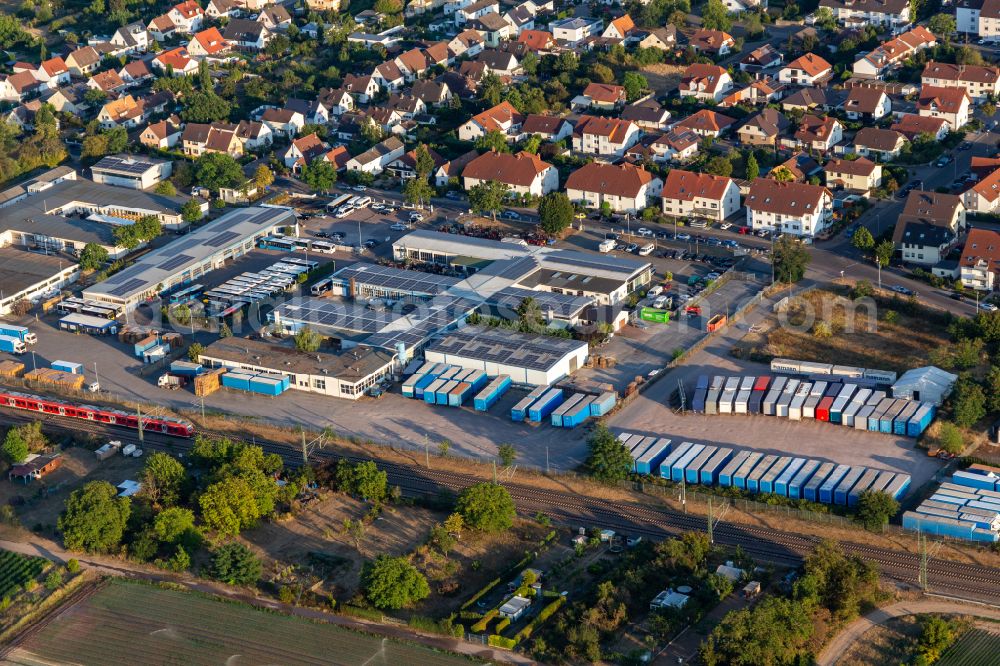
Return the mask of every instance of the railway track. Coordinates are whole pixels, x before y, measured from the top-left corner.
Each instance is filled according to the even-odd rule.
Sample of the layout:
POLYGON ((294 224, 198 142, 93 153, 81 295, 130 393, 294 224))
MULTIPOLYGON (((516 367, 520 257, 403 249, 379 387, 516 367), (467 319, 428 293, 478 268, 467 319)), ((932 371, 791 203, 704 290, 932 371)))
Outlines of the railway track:
MULTIPOLYGON (((525 484, 506 482, 506 486, 521 514, 530 515, 542 512, 555 522, 573 526, 585 525, 611 529, 653 538, 663 538, 706 529, 706 517, 687 514, 666 507, 616 502, 566 492, 534 488, 525 484)), ((713 530, 714 541, 721 545, 738 546, 759 561, 795 566, 820 542, 820 537, 790 533, 763 527, 720 522, 713 530)), ((353 462, 374 459, 386 471, 390 484, 398 486, 407 496, 434 496, 443 489, 456 493, 482 479, 473 476, 406 465, 369 456, 341 455, 321 449, 312 452, 312 459, 319 463, 343 458, 353 462)), ((1000 568, 927 558, 928 585, 934 591, 977 601, 1000 602, 1000 568)), ((842 541, 845 552, 873 561, 885 578, 916 588, 919 582, 920 554, 842 541)), ((72 434, 86 433, 139 443, 138 432, 110 425, 0 409, 0 423, 25 423, 43 416, 47 428, 72 434)), ((191 448, 191 441, 153 433, 144 433, 142 447, 177 452, 191 448)), ((301 452, 291 445, 254 440, 265 452, 279 454, 290 467, 302 464, 301 452)), ((226 433, 204 431, 203 435, 241 440, 226 433)))

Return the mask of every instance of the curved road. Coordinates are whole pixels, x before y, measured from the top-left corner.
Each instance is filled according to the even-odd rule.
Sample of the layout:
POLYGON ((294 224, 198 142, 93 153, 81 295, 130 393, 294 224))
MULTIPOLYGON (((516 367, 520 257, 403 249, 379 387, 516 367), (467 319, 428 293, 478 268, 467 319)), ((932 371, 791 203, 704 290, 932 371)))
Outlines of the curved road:
POLYGON ((900 602, 875 610, 851 623, 827 645, 817 658, 817 666, 834 666, 867 631, 878 625, 882 625, 892 619, 908 615, 930 613, 953 615, 968 615, 992 620, 1000 621, 1000 607, 968 604, 944 599, 922 598, 917 600, 900 602))

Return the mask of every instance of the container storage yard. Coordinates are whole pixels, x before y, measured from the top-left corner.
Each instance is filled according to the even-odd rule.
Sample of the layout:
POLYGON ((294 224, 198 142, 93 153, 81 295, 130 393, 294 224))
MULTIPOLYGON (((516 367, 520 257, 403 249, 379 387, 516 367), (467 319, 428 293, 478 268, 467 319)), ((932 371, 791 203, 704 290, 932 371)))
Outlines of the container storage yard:
POLYGON ((903 527, 932 535, 982 542, 1000 542, 1000 468, 981 465, 971 465, 968 469, 954 472, 949 482, 942 483, 936 491, 913 510, 903 513, 903 527))
MULTIPOLYGON (((800 457, 767 454, 721 446, 684 442, 623 432, 618 435, 619 441, 628 448, 633 459, 633 471, 640 474, 656 476, 679 483, 736 487, 754 493, 771 494, 829 504, 855 507, 863 491, 885 491, 897 500, 904 496, 911 483, 911 477, 907 474, 859 466, 843 465, 800 457)), ((1000 489, 995 494, 1000 498, 1000 489)))
MULTIPOLYGON (((804 378, 777 376, 698 376, 690 403, 692 412, 704 414, 759 414, 784 418, 794 421, 813 420, 865 430, 909 437, 919 437, 932 422, 937 410, 935 403, 888 396, 886 391, 876 389, 895 377, 894 373, 836 366, 818 368, 817 364, 811 364, 808 369, 812 371, 819 369, 829 370, 827 379, 819 379, 823 374, 812 373, 804 378)), ((771 371, 780 372, 793 365, 801 368, 804 363, 774 360, 771 371)))

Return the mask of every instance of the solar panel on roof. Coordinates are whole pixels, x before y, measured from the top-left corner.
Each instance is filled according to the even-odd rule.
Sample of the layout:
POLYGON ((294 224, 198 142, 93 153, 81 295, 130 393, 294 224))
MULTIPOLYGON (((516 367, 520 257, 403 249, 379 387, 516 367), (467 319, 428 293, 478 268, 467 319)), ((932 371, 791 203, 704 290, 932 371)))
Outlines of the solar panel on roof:
POLYGON ((179 254, 172 257, 157 267, 161 270, 170 271, 190 261, 194 261, 194 257, 184 254, 179 254))
POLYGON ((140 279, 132 278, 127 281, 123 284, 113 289, 110 293, 115 296, 123 296, 132 290, 145 284, 145 281, 140 279))
POLYGON ((204 245, 215 248, 219 247, 228 242, 240 236, 238 233, 231 231, 225 231, 204 242, 204 245))

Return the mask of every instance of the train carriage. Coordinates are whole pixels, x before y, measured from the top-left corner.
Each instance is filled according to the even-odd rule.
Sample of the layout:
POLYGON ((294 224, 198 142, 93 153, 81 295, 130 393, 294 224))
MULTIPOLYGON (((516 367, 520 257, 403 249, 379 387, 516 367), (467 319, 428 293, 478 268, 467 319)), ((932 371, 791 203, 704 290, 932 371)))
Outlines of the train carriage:
MULTIPOLYGON (((0 406, 56 416, 85 420, 132 429, 139 429, 139 416, 118 410, 102 408, 90 405, 77 405, 59 398, 51 398, 15 392, 0 392, 0 406)), ((185 421, 155 417, 142 417, 142 427, 144 431, 162 433, 178 437, 191 438, 194 434, 194 427, 185 421)))

